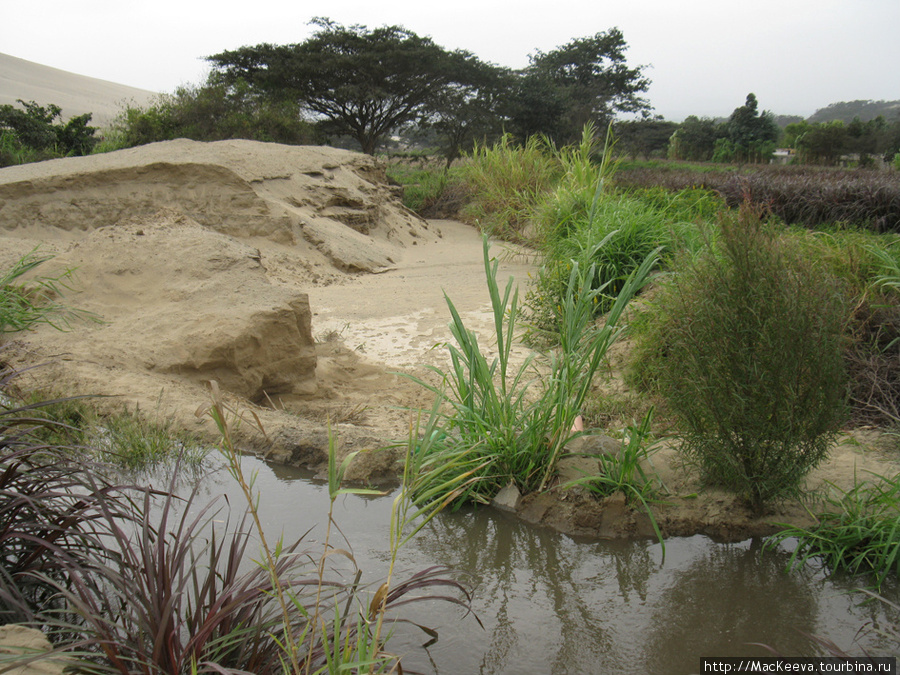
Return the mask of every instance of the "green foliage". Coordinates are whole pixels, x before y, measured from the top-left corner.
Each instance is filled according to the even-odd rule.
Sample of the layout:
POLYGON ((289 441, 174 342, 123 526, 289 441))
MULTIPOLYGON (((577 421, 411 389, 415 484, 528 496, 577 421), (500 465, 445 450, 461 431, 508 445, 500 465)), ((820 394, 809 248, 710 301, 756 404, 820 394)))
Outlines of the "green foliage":
POLYGON ((136 407, 132 412, 126 408, 118 413, 103 415, 92 405, 91 396, 77 396, 71 397, 53 396, 49 399, 38 391, 25 395, 22 405, 40 405, 31 414, 42 423, 33 430, 34 437, 51 446, 76 448, 74 455, 102 464, 136 473, 151 470, 166 463, 178 462, 187 469, 201 466, 208 452, 197 439, 177 430, 170 421, 153 421, 136 407))
POLYGON ((445 159, 447 168, 478 142, 485 143, 493 142, 502 136, 504 119, 498 109, 508 96, 514 77, 508 70, 472 58, 466 64, 466 82, 438 89, 423 121, 429 129, 435 131, 440 141, 440 151, 445 159))
POLYGON ((832 571, 845 571, 850 574, 871 574, 876 587, 880 588, 889 576, 900 576, 900 475, 885 477, 873 474, 874 480, 857 482, 848 490, 844 491, 833 485, 824 500, 825 510, 818 514, 816 526, 808 527, 794 526, 786 528, 766 541, 766 547, 775 548, 787 539, 796 539, 797 543, 790 560, 790 567, 800 566, 818 557, 832 571))
POLYGON ((514 90, 511 99, 510 129, 522 139, 541 133, 560 145, 577 142, 583 128, 590 123, 602 128, 607 126, 618 112, 647 112, 649 103, 639 95, 650 86, 650 81, 643 76, 643 65, 632 69, 626 65, 625 52, 627 46, 622 33, 617 27, 587 37, 577 38, 549 52, 537 51, 530 59, 530 64, 523 73, 519 88, 514 90))
POLYGON ((680 259, 657 299, 652 329, 645 332, 636 356, 657 379, 660 391, 681 422, 684 454, 699 466, 707 482, 723 485, 743 495, 757 513, 769 502, 795 493, 803 477, 826 457, 828 447, 845 415, 845 374, 842 356, 844 322, 847 311, 842 291, 832 278, 797 252, 797 248, 766 226, 750 208, 744 206, 736 217, 722 216, 717 240, 694 260, 680 259))
POLYGON ((497 237, 513 241, 525 241, 524 230, 531 218, 537 205, 558 179, 562 172, 558 161, 546 142, 535 136, 530 137, 524 145, 516 145, 510 135, 505 135, 492 146, 477 144, 468 162, 461 169, 462 178, 470 188, 473 200, 465 210, 464 215, 468 220, 475 221, 486 231, 497 237))
POLYGON ((598 166, 591 161, 595 153, 593 127, 586 124, 581 145, 561 150, 559 155, 566 172, 554 191, 548 195, 539 212, 538 235, 541 251, 541 265, 533 286, 526 296, 524 318, 529 327, 526 338, 535 345, 554 341, 565 297, 569 290, 570 271, 576 263, 582 270, 594 269, 591 288, 598 292, 593 311, 594 318, 608 310, 631 273, 639 267, 648 256, 668 249, 679 226, 661 211, 644 202, 625 195, 604 194, 616 170, 611 158, 612 143, 610 131, 598 166))
POLYGON ((16 261, 10 269, 0 275, 0 336, 7 333, 30 329, 37 324, 48 324, 61 329, 67 328, 69 320, 75 316, 86 316, 88 315, 71 310, 56 301, 62 289, 67 287, 75 270, 66 270, 53 276, 29 276, 34 269, 52 259, 50 255, 39 255, 35 250, 16 261))
POLYGON ((542 262, 533 285, 526 295, 523 317, 529 328, 528 339, 536 345, 555 342, 563 300, 569 288, 569 277, 574 265, 594 271, 589 283, 596 294, 591 314, 595 318, 608 311, 629 277, 649 255, 669 250, 674 238, 674 225, 666 220, 659 211, 638 200, 626 197, 609 196, 598 200, 591 212, 574 216, 561 221, 556 235, 545 243, 542 262))
POLYGON ((283 46, 264 44, 221 53, 208 58, 221 81, 230 86, 243 80, 258 94, 281 99, 300 99, 305 110, 322 119, 321 128, 325 133, 356 138, 365 154, 374 154, 379 142, 391 131, 428 113, 441 94, 457 85, 477 90, 485 67, 471 54, 461 51, 448 52, 433 42, 399 26, 388 26, 370 30, 360 25, 345 27, 323 17, 311 21, 319 29, 303 43, 283 46))
POLYGON ((40 106, 35 101, 27 102, 20 99, 21 109, 8 104, 0 106, 0 167, 72 155, 79 156, 89 154, 98 140, 94 135, 96 129, 89 126, 91 113, 73 117, 65 123, 56 120, 61 117, 61 108, 56 105, 40 106))
POLYGON ((818 124, 811 124, 806 121, 788 126, 785 131, 788 145, 797 151, 798 160, 805 163, 835 165, 845 151, 847 143, 847 130, 842 122, 838 121, 818 124))
POLYGON ((665 220, 677 223, 702 223, 714 221, 725 205, 720 196, 713 191, 700 188, 687 188, 679 190, 667 190, 659 186, 653 187, 628 189, 624 191, 627 196, 643 203, 657 210, 665 220))
POLYGON ((387 166, 386 173, 389 180, 401 186, 403 191, 403 204, 423 217, 438 218, 456 216, 461 208, 469 201, 470 195, 458 169, 445 170, 434 166, 415 167, 405 163, 395 162, 387 166))
POLYGON ((658 118, 615 122, 615 132, 619 151, 627 154, 633 159, 640 156, 646 159, 653 157, 666 158, 670 139, 679 127, 677 123, 667 121, 658 118))
POLYGON ((721 131, 715 121, 709 118, 699 118, 695 116, 688 116, 671 136, 667 152, 668 158, 673 160, 706 161, 712 159, 716 141, 721 137, 721 131))
POLYGON ((45 153, 33 150, 24 145, 13 131, 8 129, 4 129, 0 131, 0 167, 23 164, 49 158, 45 153))
POLYGON ((900 147, 900 118, 890 124, 882 115, 864 122, 858 117, 845 120, 812 121, 812 119, 790 124, 785 128, 784 146, 796 149, 795 161, 807 163, 831 165, 836 164, 845 153, 858 155, 858 167, 872 166, 874 156, 880 156, 888 163, 894 154, 900 147))
POLYGON ((151 421, 136 408, 132 412, 126 408, 120 413, 96 420, 87 439, 89 446, 95 449, 101 461, 135 471, 147 470, 166 462, 178 461, 189 467, 197 467, 202 463, 208 451, 198 440, 176 430, 170 421, 151 421))
POLYGON ((759 113, 756 96, 750 92, 746 99, 745 105, 735 109, 723 128, 729 146, 717 147, 713 157, 714 161, 726 161, 758 163, 766 163, 771 156, 780 134, 780 130, 774 120, 772 113, 766 111, 759 113), (721 155, 717 159, 716 154, 721 155))
POLYGON ((564 446, 573 436, 573 425, 601 360, 622 329, 616 326, 626 305, 644 281, 655 260, 649 257, 627 282, 601 328, 594 326, 593 309, 598 292, 589 285, 595 271, 573 267, 559 327, 560 346, 538 370, 546 369, 539 392, 535 391, 534 355, 515 368, 511 360, 512 343, 518 319, 518 293, 511 279, 502 295, 496 280, 497 262, 491 262, 486 236, 484 242, 485 271, 493 310, 497 356, 490 360, 483 354, 474 333, 466 328, 451 300, 446 298, 452 317, 451 329, 456 345, 448 345, 452 366, 448 372, 432 367, 443 383, 437 386, 417 380, 450 408, 440 424, 433 425, 432 437, 418 449, 417 463, 427 469, 419 487, 439 501, 487 503, 504 486, 513 480, 522 491, 543 490, 552 475, 564 446))
POLYGON ((161 141, 185 138, 201 141, 213 141, 237 138, 298 145, 315 142, 317 138, 311 124, 302 120, 297 102, 256 96, 245 83, 239 82, 230 87, 211 79, 204 86, 180 86, 173 95, 159 96, 153 104, 145 108, 127 108, 117 117, 97 151, 107 151, 161 141))
POLYGON ((608 127, 605 148, 599 153, 594 124, 589 123, 584 126, 580 143, 562 148, 555 153, 563 172, 552 191, 545 195, 535 215, 539 232, 536 238, 545 245, 559 238, 571 220, 587 217, 595 206, 595 202, 606 188, 615 170, 615 163, 612 159, 612 126, 608 127), (598 154, 601 159, 599 166, 594 164, 594 159, 598 154))

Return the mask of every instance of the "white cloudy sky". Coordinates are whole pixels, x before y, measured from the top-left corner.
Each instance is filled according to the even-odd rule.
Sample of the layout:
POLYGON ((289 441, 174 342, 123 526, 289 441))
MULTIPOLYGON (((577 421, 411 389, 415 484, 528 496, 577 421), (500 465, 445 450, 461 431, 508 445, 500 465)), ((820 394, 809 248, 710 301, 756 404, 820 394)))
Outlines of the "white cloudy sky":
POLYGON ((676 121, 689 114, 724 117, 743 102, 748 91, 756 94, 762 109, 806 116, 832 102, 859 99, 900 99, 900 0, 441 0, 330 0, 324 3, 301 0, 47 0, 0 0, 0 49, 2 53, 81 74, 155 91, 172 92, 178 85, 201 83, 208 69, 202 57, 228 49, 267 42, 282 44, 301 42, 311 34, 310 18, 323 15, 343 24, 401 25, 449 49, 468 49, 483 60, 514 68, 525 67, 533 50, 549 51, 571 40, 619 26, 628 44, 628 64, 649 66, 644 73, 653 81, 647 95, 656 112, 676 121))

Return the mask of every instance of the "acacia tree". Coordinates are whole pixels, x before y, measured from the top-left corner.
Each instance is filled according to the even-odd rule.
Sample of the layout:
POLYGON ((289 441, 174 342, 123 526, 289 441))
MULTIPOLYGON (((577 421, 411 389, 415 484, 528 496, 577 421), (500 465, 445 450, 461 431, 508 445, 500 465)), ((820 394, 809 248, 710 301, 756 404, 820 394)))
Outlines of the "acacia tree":
POLYGON ((642 73, 644 66, 628 68, 625 58, 626 43, 620 29, 613 28, 589 37, 575 39, 565 45, 547 53, 538 51, 530 59, 531 63, 521 74, 522 80, 515 92, 510 114, 512 127, 523 137, 537 133, 543 133, 559 143, 568 143, 578 139, 585 124, 591 122, 603 129, 620 112, 647 114, 651 108, 648 101, 638 95, 648 89, 650 82, 642 73))
POLYGON ((365 153, 374 154, 380 140, 393 129, 426 115, 449 86, 469 86, 471 73, 477 69, 477 58, 461 50, 449 52, 428 39, 396 25, 371 30, 359 25, 345 27, 322 17, 311 21, 320 29, 304 43, 282 46, 264 44, 221 53, 208 58, 222 81, 230 84, 242 80, 268 95, 294 98, 315 118, 319 120, 323 131, 337 135, 350 135, 356 139, 365 153))

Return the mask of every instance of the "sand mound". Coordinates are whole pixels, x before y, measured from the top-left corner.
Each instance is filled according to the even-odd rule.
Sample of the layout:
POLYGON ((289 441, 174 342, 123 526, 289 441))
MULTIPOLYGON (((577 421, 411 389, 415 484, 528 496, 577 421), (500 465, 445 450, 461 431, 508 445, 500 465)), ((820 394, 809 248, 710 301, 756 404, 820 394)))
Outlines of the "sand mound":
POLYGON ((65 159, 6 168, 0 174, 0 228, 50 227, 69 232, 93 230, 138 217, 151 217, 162 208, 177 211, 212 231, 244 239, 260 238, 302 249, 307 265, 325 264, 343 271, 377 272, 392 268, 394 247, 406 245, 426 232, 425 222, 404 208, 386 186, 383 174, 368 156, 326 147, 298 147, 239 140, 204 143, 180 139, 107 154, 65 159))
MULTIPOLYGON (((49 362, 33 372, 37 385, 67 393, 112 394, 129 403, 192 423, 190 414, 205 397, 203 386, 213 379, 240 404, 269 404, 280 397, 311 398, 334 395, 327 382, 316 376, 317 359, 307 290, 314 286, 345 283, 356 275, 389 271, 408 245, 437 240, 434 230, 400 204, 372 157, 330 148, 285 146, 245 141, 205 143, 179 140, 104 155, 51 161, 0 170, 0 265, 7 266, 36 247, 56 257, 39 272, 76 268, 75 282, 64 302, 101 318, 101 323, 76 322, 67 333, 43 327, 17 338, 12 347, 17 365, 49 362)), ((275 431, 290 426, 291 447, 274 450, 300 462, 296 446, 302 446, 304 462, 324 448, 323 420, 269 418, 275 431)))

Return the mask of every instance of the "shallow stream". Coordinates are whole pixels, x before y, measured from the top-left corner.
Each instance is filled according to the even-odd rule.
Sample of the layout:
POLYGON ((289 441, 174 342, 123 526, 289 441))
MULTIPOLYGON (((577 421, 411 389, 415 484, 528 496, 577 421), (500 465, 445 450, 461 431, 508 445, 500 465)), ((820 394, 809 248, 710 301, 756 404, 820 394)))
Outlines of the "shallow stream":
MULTIPOLYGON (((473 607, 484 627, 457 607, 438 602, 421 603, 403 615, 440 631, 440 639, 425 650, 411 648, 429 638, 410 627, 398 629, 400 639, 390 644, 393 650, 410 648, 404 668, 446 674, 532 674, 649 673, 664 675, 701 672, 701 656, 767 656, 768 651, 751 643, 765 643, 790 656, 818 654, 807 634, 826 637, 850 653, 890 654, 898 644, 879 635, 876 630, 897 626, 900 616, 880 603, 862 604, 863 595, 849 592, 860 582, 827 579, 821 571, 810 568, 787 573, 788 551, 760 553, 761 540, 722 545, 702 536, 667 540, 665 557, 656 541, 580 541, 558 533, 526 525, 491 508, 441 514, 400 552, 400 575, 441 563, 469 574, 475 590, 473 607)), ((282 534, 289 543, 313 528, 306 540, 324 538, 328 504, 327 487, 304 471, 245 458, 244 471, 257 471, 256 488, 260 494, 260 510, 269 537, 282 534)), ((334 514, 367 581, 377 585, 387 571, 389 522, 393 495, 379 497, 339 496, 334 514)), ((231 477, 223 470, 212 474, 204 484, 203 493, 226 495, 233 508, 242 511, 242 497, 231 477)), ((900 594, 896 586, 882 591, 895 602, 900 594)))

